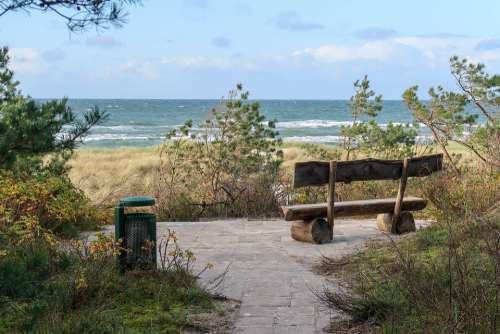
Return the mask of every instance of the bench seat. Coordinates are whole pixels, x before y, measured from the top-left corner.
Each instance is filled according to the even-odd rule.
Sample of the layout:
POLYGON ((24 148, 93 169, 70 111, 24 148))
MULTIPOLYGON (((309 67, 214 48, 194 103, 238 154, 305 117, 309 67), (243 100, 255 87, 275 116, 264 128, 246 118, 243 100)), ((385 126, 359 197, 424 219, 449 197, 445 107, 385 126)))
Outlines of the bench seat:
MULTIPOLYGON (((343 217, 370 214, 393 213, 396 202, 396 198, 387 198, 385 199, 379 199, 361 200, 337 202, 334 203, 334 217, 343 217)), ((308 204, 284 206, 282 208, 286 221, 305 220, 313 219, 319 217, 327 217, 327 203, 320 203, 316 204, 308 204)), ((420 210, 426 207, 427 201, 424 199, 416 197, 404 197, 402 204, 402 211, 413 211, 420 210)))

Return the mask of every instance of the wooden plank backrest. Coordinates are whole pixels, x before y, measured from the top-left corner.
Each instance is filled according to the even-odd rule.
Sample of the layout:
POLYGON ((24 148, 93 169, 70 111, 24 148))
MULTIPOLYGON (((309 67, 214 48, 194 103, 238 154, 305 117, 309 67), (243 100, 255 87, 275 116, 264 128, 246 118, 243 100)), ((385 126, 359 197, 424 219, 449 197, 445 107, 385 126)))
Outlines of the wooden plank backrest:
MULTIPOLYGON (((394 160, 364 159, 363 160, 343 161, 336 161, 336 169, 335 182, 343 182, 348 183, 352 181, 379 180, 398 179, 402 177, 403 164, 403 160, 394 160)), ((295 164, 294 178, 293 183, 294 188, 309 186, 319 186, 329 184, 330 162, 326 161, 309 161, 307 162, 299 162, 295 164)), ((442 169, 443 154, 435 154, 412 158, 407 159, 408 165, 407 177, 420 177, 429 175, 442 169)))

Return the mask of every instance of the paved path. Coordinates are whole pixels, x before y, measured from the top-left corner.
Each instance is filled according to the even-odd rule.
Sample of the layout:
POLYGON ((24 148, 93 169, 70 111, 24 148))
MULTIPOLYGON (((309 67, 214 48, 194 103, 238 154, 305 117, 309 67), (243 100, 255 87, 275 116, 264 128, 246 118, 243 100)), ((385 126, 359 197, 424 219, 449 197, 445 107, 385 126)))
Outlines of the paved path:
POLYGON ((176 230, 181 247, 191 249, 197 257, 199 265, 210 262, 216 265, 203 279, 207 281, 223 271, 229 264, 230 268, 221 291, 224 295, 241 301, 241 307, 235 321, 234 334, 247 333, 263 334, 270 333, 321 333, 323 328, 328 325, 330 317, 335 316, 320 308, 311 291, 322 287, 325 279, 311 272, 311 267, 320 255, 340 258, 357 250, 370 238, 384 237, 377 229, 375 220, 336 220, 334 242, 326 245, 316 245, 294 241, 290 236, 290 224, 281 220, 267 221, 246 220, 240 219, 217 221, 188 223, 184 222, 172 223, 158 223, 158 237, 162 236, 169 229, 176 230))

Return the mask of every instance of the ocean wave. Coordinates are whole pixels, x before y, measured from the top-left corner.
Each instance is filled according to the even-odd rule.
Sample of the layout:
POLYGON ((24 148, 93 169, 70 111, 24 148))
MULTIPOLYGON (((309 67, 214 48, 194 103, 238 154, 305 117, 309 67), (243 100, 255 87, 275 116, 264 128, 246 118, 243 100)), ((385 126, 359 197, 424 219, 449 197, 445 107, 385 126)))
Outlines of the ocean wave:
POLYGON ((291 121, 277 122, 276 125, 277 128, 287 129, 310 128, 326 128, 333 127, 348 126, 354 123, 351 121, 345 121, 323 120, 303 120, 299 121, 291 121))
POLYGON ((285 141, 292 142, 298 142, 317 143, 338 143, 342 142, 344 138, 341 136, 327 135, 329 136, 297 136, 283 137, 284 142, 285 141))
POLYGON ((153 126, 157 124, 157 123, 150 122, 146 121, 130 121, 126 123, 130 125, 145 126, 153 126))
MULTIPOLYGON (((316 143, 340 143, 344 141, 345 137, 332 135, 328 135, 326 136, 298 136, 282 137, 283 141, 290 142, 295 142, 316 143)), ((416 136, 415 141, 422 144, 424 143, 428 143, 433 140, 432 136, 418 135, 420 136, 416 136)))
MULTIPOLYGON (((84 142, 96 142, 101 141, 105 142, 110 141, 161 141, 166 138, 160 135, 154 136, 128 135, 124 134, 113 134, 107 133, 105 134, 92 134, 85 138, 84 137, 84 142)), ((343 142, 344 136, 328 135, 322 136, 297 136, 281 137, 286 142, 320 143, 339 143, 343 142)), ((433 137, 421 135, 416 137, 416 143, 427 143, 431 141, 433 137)), ((172 139, 187 139, 191 136, 178 136, 172 139)), ((197 135, 195 140, 203 140, 201 135, 197 135)), ((214 139, 209 137, 207 141, 211 141, 214 139)))
POLYGON ((123 131, 142 131, 150 129, 167 129, 175 127, 176 126, 166 125, 107 125, 109 126, 103 125, 96 125, 91 129, 98 130, 123 131))
POLYGON ((162 137, 140 136, 131 136, 120 134, 93 134, 86 137, 82 140, 85 142, 104 141, 118 141, 139 140, 158 140, 162 139, 162 137))
POLYGON ((432 136, 419 135, 415 137, 416 144, 417 143, 422 144, 426 144, 432 142, 434 140, 432 136))
MULTIPOLYGON (((355 123, 352 121, 318 120, 304 120, 302 121, 285 121, 276 123, 276 127, 279 129, 305 129, 328 128, 339 128, 343 126, 350 126, 355 123)), ((131 122, 127 125, 98 125, 93 127, 93 129, 102 131, 103 130, 108 130, 114 132, 122 131, 125 132, 132 132, 156 129, 173 129, 181 127, 181 124, 167 125, 168 124, 157 125, 142 123, 133 123, 131 122)), ((199 131, 204 129, 200 126, 194 125, 192 128, 193 131, 199 131)), ((386 128, 389 123, 380 123, 379 126, 386 128)), ((393 125, 405 124, 406 123, 392 122, 393 125)), ((420 127, 425 127, 425 124, 420 124, 420 127)), ((409 123, 410 128, 414 126, 409 123)), ((217 127, 212 129, 217 130, 217 127)))
MULTIPOLYGON (((313 128, 330 128, 346 126, 351 126, 356 123, 352 121, 323 120, 312 119, 312 120, 289 121, 279 122, 276 123, 276 127, 280 129, 290 129, 313 128)), ((379 127, 385 128, 390 124, 388 123, 379 123, 379 127)), ((395 122, 390 122, 394 125, 401 125, 407 123, 395 122)), ((422 123, 418 125, 421 127, 426 127, 422 123)), ((413 124, 409 124, 410 127, 413 127, 413 124)))

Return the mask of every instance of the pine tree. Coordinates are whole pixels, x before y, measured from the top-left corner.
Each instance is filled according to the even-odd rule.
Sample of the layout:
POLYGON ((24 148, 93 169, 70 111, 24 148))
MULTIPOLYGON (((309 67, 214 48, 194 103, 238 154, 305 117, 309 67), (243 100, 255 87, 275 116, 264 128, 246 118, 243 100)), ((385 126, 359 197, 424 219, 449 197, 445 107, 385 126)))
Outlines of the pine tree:
POLYGON ((42 160, 46 155, 51 154, 49 165, 61 167, 76 147, 89 132, 91 127, 103 121, 107 115, 95 107, 80 118, 76 116, 67 104, 67 99, 49 101, 44 103, 39 103, 28 96, 24 96, 18 88, 18 82, 14 80, 14 72, 8 67, 9 61, 8 48, 0 48, 0 169, 12 169, 24 164, 31 169, 39 169, 43 167, 42 160))

